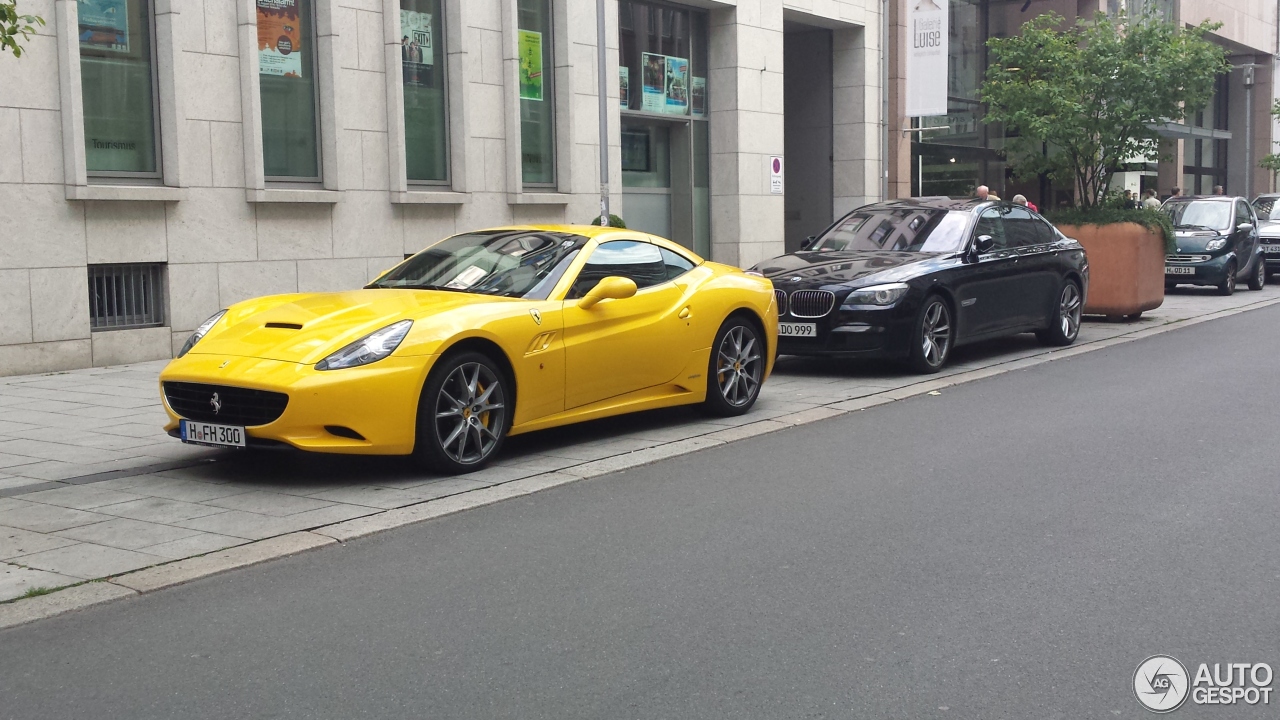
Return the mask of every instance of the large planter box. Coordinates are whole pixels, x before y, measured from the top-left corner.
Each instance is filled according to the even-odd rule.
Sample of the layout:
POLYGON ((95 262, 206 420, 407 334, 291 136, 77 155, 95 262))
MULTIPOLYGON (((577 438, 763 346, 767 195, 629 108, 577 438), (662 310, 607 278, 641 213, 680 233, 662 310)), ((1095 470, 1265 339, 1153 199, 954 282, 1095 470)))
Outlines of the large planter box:
POLYGON ((1143 312, 1161 306, 1164 298, 1164 280, 1165 240, 1161 234, 1136 223, 1116 223, 1107 225, 1057 226, 1062 233, 1077 240, 1085 248, 1090 270, 1089 287, 1083 313, 1104 316, 1110 319, 1135 318, 1143 312))

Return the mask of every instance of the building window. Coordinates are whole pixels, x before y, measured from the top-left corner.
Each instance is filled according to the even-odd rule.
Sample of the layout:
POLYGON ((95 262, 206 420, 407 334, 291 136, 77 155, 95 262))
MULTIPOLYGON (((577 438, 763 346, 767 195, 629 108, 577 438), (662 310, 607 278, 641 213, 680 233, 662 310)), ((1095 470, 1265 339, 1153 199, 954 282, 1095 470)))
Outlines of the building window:
POLYGON ((117 264, 89 265, 88 272, 91 329, 97 331, 163 326, 165 322, 164 313, 164 265, 157 263, 143 264, 117 264))
POLYGON ((78 0, 79 36, 87 172, 92 176, 125 177, 159 177, 158 154, 158 107, 156 101, 152 16, 150 0, 78 0))
POLYGON ((554 68, 552 48, 552 21, 550 0, 517 0, 518 18, 519 93, 521 119, 522 175, 524 185, 547 187, 556 183, 555 155, 554 68))
POLYGON ((448 139, 445 52, 441 0, 400 0, 401 49, 402 65, 407 179, 411 182, 443 184, 448 181, 448 139))
POLYGON ((316 39, 312 0, 256 0, 264 173, 269 180, 319 181, 320 174, 319 116, 317 102, 317 67, 315 55, 316 39))

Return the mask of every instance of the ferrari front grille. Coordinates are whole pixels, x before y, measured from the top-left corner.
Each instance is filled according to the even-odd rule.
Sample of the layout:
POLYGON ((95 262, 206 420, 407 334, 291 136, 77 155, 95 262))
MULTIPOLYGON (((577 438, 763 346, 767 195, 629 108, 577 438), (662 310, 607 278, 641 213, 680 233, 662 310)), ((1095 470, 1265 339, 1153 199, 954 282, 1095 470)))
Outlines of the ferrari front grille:
POLYGON ((282 415, 288 403, 288 394, 222 385, 180 382, 165 382, 162 387, 169 406, 180 417, 197 421, 232 425, 253 426, 265 425, 275 421, 282 415))
POLYGON ((831 312, 835 303, 835 293, 824 290, 798 290, 792 292, 789 297, 790 314, 796 318, 820 318, 831 312))

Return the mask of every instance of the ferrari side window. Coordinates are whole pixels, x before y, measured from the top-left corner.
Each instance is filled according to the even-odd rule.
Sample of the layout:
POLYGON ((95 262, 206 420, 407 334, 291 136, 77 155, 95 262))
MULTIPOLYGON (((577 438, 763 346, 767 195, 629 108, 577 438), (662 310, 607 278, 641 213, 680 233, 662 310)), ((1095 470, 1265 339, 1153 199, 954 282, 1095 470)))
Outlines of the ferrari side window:
POLYGON ((640 290, 667 281, 667 267, 658 247, 649 243, 625 240, 602 243, 590 255, 567 295, 568 300, 580 298, 606 277, 616 276, 630 278, 640 290))
POLYGON ((659 248, 665 267, 667 280, 673 280, 694 268, 694 264, 690 261, 682 256, 676 253, 663 248, 659 248))

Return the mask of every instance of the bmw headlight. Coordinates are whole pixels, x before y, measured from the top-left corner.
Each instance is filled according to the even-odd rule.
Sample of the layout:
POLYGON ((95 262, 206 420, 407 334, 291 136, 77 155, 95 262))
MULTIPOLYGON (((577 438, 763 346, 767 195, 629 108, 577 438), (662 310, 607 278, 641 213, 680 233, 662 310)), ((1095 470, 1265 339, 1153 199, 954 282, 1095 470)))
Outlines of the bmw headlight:
POLYGON ((1210 252, 1219 250, 1226 246, 1227 240, 1226 238, 1219 238, 1208 241, 1205 250, 1210 252))
POLYGON ((177 355, 180 359, 191 350, 228 311, 224 309, 218 312, 199 325, 193 333, 187 340, 177 355))
POLYGON ((334 370, 366 365, 387 357, 397 348, 412 327, 412 320, 402 320, 367 335, 335 352, 316 364, 316 370, 334 370))
POLYGON ((847 296, 843 303, 845 306, 854 305, 891 306, 903 297, 909 289, 908 285, 904 283, 889 284, 872 286, 855 290, 847 296))

